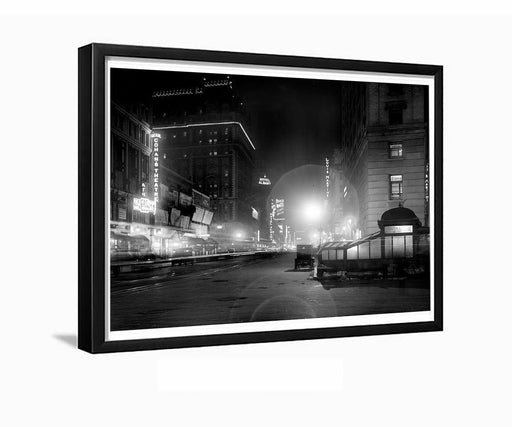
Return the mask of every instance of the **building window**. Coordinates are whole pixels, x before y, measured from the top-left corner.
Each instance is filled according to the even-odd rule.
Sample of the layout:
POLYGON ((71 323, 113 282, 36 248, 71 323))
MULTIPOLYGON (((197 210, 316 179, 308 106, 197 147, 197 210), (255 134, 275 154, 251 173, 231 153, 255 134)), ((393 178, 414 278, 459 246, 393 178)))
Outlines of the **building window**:
POLYGON ((143 181, 146 181, 149 177, 149 157, 150 156, 142 155, 142 177, 143 181))
POLYGON ((390 175, 389 179, 390 185, 390 199, 393 200, 401 200, 403 196, 403 176, 401 175, 390 175))
POLYGON ((389 146, 389 158, 393 159, 402 158, 403 156, 403 147, 401 143, 390 143, 389 146))
POLYGON ((396 106, 398 107, 393 107, 389 108, 388 113, 389 111, 389 125, 399 125, 403 124, 403 108, 396 106))

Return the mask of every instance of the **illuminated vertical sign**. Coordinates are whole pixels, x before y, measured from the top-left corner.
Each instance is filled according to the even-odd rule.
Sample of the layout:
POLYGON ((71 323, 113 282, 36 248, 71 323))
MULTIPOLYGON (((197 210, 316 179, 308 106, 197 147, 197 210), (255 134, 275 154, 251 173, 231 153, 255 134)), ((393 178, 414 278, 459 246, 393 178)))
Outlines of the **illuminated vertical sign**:
POLYGON ((326 156, 325 160, 326 178, 326 197, 328 200, 329 196, 329 191, 330 181, 329 183, 330 175, 330 169, 329 160, 326 156))
POLYGON ((424 216, 425 214, 425 223, 424 225, 428 226, 429 224, 429 193, 430 188, 429 173, 429 164, 428 161, 425 165, 425 179, 424 183, 425 197, 424 216))
POLYGON ((153 141, 153 164, 154 168, 153 173, 153 199, 156 205, 159 201, 159 148, 161 136, 159 133, 151 133, 151 137, 153 141))
POLYGON ((274 233, 273 224, 274 216, 276 211, 276 207, 274 199, 271 199, 271 208, 269 218, 269 230, 270 240, 273 241, 274 237, 274 233))

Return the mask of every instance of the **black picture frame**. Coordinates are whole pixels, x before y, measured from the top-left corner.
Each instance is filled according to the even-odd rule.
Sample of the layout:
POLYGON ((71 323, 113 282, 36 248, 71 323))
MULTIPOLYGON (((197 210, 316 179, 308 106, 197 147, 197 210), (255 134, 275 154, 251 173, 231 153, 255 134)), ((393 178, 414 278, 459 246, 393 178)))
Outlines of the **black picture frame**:
POLYGON ((190 347, 359 336, 434 331, 441 331, 443 327, 443 94, 443 66, 429 65, 259 54, 102 44, 93 43, 78 49, 78 94, 79 98, 78 119, 78 215, 78 348, 93 353, 190 347), (135 58, 298 68, 303 69, 339 70, 385 74, 390 73, 407 75, 430 76, 434 78, 435 133, 429 137, 434 146, 435 166, 430 173, 434 175, 435 205, 434 252, 435 268, 432 274, 434 279, 434 321, 317 328, 240 333, 106 341, 105 334, 106 227, 105 118, 105 63, 107 57, 135 58))

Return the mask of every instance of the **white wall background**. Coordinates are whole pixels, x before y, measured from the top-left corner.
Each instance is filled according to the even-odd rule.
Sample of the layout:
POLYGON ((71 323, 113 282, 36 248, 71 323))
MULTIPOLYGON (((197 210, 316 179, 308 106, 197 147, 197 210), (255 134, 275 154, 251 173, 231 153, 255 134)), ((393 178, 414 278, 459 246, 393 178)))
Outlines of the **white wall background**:
POLYGON ((123 2, 121 7, 94 0, 72 7, 70 2, 17 2, 0 6, 1 65, 0 94, 2 283, 0 293, 2 425, 64 426, 115 425, 230 426, 345 425, 356 426, 511 425, 510 406, 511 363, 510 338, 512 293, 510 235, 512 76, 510 11, 492 2, 465 2, 464 10, 439 2, 399 2, 394 10, 389 2, 358 3, 351 7, 319 1, 289 5, 272 2, 208 2, 185 5, 168 2, 123 2), (75 349, 77 278, 77 47, 94 41, 100 42, 441 64, 445 66, 445 332, 132 353, 92 356, 75 349))

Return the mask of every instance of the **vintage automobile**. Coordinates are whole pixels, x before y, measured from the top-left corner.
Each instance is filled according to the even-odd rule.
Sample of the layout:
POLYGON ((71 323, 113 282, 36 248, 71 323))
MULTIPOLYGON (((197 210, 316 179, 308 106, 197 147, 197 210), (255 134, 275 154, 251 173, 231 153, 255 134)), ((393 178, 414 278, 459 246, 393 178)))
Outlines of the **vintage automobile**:
POLYGON ((305 267, 311 269, 314 265, 315 259, 313 255, 313 245, 297 245, 297 254, 295 260, 295 270, 300 270, 300 268, 305 267))

